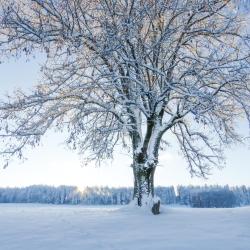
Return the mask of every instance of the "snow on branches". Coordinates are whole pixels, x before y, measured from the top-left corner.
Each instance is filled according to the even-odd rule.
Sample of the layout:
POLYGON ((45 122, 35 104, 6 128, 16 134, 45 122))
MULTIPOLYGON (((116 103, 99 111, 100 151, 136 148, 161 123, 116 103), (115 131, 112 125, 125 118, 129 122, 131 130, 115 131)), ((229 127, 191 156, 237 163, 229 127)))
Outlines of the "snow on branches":
POLYGON ((44 78, 31 94, 20 91, 0 103, 1 135, 4 141, 2 153, 22 156, 23 149, 28 145, 35 146, 43 135, 53 126, 62 129, 66 127, 70 132, 67 142, 82 153, 89 152, 91 159, 99 160, 112 157, 116 145, 120 142, 132 149, 135 173, 141 165, 143 171, 154 169, 158 162, 159 147, 166 133, 174 135, 187 162, 191 173, 200 176, 206 176, 211 166, 218 163, 221 158, 222 146, 242 139, 235 130, 235 123, 244 117, 250 122, 249 59, 249 35, 243 27, 245 22, 232 1, 202 0, 119 0, 115 1, 103 0, 94 1, 76 0, 23 0, 1 2, 0 19, 0 48, 2 55, 33 54, 40 50, 47 54, 47 60, 43 68, 44 78))

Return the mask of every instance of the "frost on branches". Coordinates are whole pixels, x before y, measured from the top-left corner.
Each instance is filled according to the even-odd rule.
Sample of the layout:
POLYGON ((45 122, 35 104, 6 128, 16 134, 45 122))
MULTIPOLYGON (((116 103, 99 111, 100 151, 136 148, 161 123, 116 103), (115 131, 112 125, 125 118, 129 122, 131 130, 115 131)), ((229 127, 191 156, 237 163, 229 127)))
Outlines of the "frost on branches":
POLYGON ((120 144, 131 152, 133 160, 131 165, 134 173, 134 200, 138 206, 150 203, 147 198, 154 199, 154 175, 158 162, 159 150, 163 149, 171 135, 175 137, 186 160, 191 174, 205 177, 209 172, 211 166, 220 164, 224 145, 243 140, 235 130, 235 123, 241 119, 250 121, 249 56, 249 36, 246 30, 246 22, 233 1, 203 0, 101 0, 94 1, 78 0, 7 0, 1 2, 0 18, 0 49, 3 57, 13 55, 18 56, 22 54, 33 55, 39 52, 47 54, 47 59, 42 68, 43 78, 40 84, 35 87, 32 93, 26 93, 20 90, 2 100, 0 105, 2 152, 7 161, 13 156, 23 157, 23 151, 26 147, 38 145, 41 138, 50 128, 61 130, 68 129, 69 133, 67 143, 86 156, 87 161, 94 160, 101 162, 105 158, 111 158, 116 145, 120 144))

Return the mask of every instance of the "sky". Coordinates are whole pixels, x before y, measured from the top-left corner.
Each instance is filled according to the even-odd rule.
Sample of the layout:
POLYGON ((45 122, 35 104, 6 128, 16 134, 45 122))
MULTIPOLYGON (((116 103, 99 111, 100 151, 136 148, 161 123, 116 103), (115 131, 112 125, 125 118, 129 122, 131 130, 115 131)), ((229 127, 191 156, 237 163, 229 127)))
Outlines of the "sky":
MULTIPOLYGON (((130 166, 131 162, 129 155, 120 148, 116 153, 113 161, 103 162, 99 168, 93 165, 86 167, 81 164, 80 157, 77 152, 69 150, 64 143, 64 135, 49 131, 42 140, 42 145, 37 148, 27 151, 25 155, 27 160, 23 162, 13 160, 5 170, 0 165, 0 187, 21 187, 36 184, 42 184, 58 186, 61 185, 72 185, 81 188, 88 186, 110 186, 114 187, 129 186, 133 186, 133 179, 132 170, 130 166)), ((186 166, 186 162, 175 148, 167 148, 167 151, 161 153, 159 163, 155 176, 155 185, 168 186, 172 185, 176 186, 180 184, 185 185, 203 185, 207 184, 230 185, 245 185, 250 186, 250 151, 248 145, 238 145, 226 150, 226 167, 221 170, 214 169, 208 180, 197 178, 191 178, 186 166)), ((38 58, 27 61, 23 58, 18 60, 12 59, 7 62, 0 64, 0 100, 6 92, 11 93, 15 88, 32 89, 32 86, 40 80, 40 63, 43 59, 38 58)), ((242 130, 246 131, 246 124, 239 124, 242 130)))

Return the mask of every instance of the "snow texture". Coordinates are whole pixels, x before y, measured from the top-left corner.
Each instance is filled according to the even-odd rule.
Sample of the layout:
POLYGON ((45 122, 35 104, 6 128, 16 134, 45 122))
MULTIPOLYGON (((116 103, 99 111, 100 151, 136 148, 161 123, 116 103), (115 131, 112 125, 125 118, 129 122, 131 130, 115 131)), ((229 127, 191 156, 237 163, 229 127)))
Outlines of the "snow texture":
POLYGON ((198 209, 182 207, 163 207, 163 212, 158 216, 153 216, 148 212, 126 206, 122 208, 118 206, 101 207, 81 206, 18 204, 0 204, 0 250, 74 250, 78 249, 89 250, 164 250, 245 250, 250 249, 250 207, 227 209, 198 209))

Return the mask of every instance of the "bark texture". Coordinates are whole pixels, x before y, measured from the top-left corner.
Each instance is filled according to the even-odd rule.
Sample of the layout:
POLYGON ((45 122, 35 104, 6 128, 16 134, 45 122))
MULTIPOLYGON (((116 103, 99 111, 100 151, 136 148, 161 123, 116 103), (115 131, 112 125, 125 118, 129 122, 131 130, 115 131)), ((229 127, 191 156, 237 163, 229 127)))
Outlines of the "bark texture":
POLYGON ((153 164, 149 166, 147 163, 142 163, 134 162, 133 166, 134 178, 134 191, 133 198, 138 206, 151 206, 151 211, 155 214, 159 214, 159 212, 160 202, 159 205, 157 200, 158 207, 156 209, 154 202, 154 176, 156 165, 153 164))

